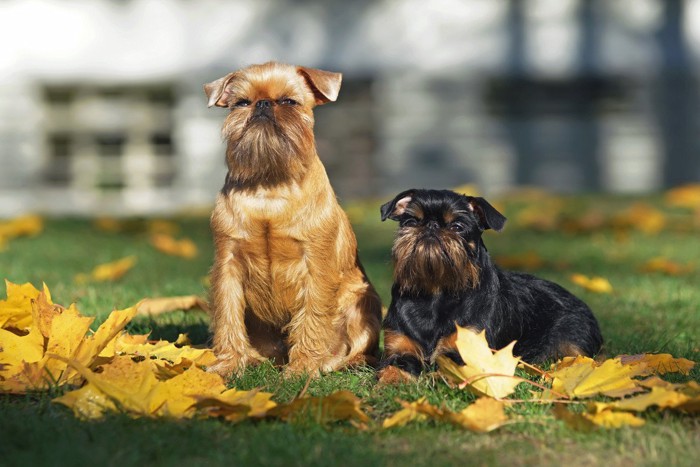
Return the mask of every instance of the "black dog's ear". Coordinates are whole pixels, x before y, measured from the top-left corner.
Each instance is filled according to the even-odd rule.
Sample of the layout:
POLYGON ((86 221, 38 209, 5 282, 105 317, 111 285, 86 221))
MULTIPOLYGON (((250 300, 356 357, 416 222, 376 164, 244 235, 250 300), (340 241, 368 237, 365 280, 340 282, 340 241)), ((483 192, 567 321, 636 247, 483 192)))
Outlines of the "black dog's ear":
POLYGON ((499 233, 503 228, 507 219, 497 210, 482 197, 468 197, 468 203, 471 210, 476 214, 479 219, 481 228, 484 230, 491 228, 499 233))
POLYGON ((400 215, 404 213, 409 202, 411 201, 414 190, 412 189, 400 193, 392 200, 382 205, 380 209, 381 215, 381 220, 384 221, 388 218, 396 221, 400 215))

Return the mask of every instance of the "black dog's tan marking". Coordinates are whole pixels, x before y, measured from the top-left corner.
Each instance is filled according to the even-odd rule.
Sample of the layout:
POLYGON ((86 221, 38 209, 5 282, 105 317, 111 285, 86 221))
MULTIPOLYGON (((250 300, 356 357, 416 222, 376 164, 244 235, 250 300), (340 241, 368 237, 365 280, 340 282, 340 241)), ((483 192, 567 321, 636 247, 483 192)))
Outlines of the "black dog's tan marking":
POLYGON ((491 348, 500 349, 516 339, 515 353, 526 361, 535 363, 568 355, 594 355, 601 349, 602 339, 597 322, 590 310, 583 302, 558 285, 526 274, 503 271, 492 263, 482 239, 482 232, 487 229, 502 230, 507 219, 483 198, 463 196, 447 190, 414 190, 404 191, 381 208, 382 220, 389 218, 400 223, 392 252, 395 266, 392 301, 383 325, 386 335, 390 336, 385 347, 383 367, 393 366, 412 374, 418 374, 427 365, 434 363, 436 357, 445 354, 459 363, 461 359, 455 348, 455 325, 486 331, 487 340, 491 348), (413 350, 406 352, 406 342, 410 342, 413 350))

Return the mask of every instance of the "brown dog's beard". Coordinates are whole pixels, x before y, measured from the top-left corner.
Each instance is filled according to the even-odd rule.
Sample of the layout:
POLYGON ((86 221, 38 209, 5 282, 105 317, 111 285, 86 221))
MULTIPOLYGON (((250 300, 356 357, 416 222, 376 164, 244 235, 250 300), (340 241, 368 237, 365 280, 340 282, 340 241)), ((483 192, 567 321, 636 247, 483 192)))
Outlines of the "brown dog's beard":
POLYGON ((233 188, 242 189, 249 189, 261 186, 267 188, 293 181, 297 181, 305 175, 307 165, 312 159, 315 149, 313 133, 313 120, 303 115, 297 115, 296 119, 289 116, 285 118, 248 120, 243 122, 231 116, 226 120, 223 131, 224 136, 228 143, 226 154, 228 170, 224 192, 233 188))
POLYGON ((473 288, 477 287, 479 283, 479 268, 470 260, 466 247, 462 245, 463 240, 457 235, 446 232, 435 235, 425 234, 418 230, 405 228, 400 230, 392 250, 394 261, 394 280, 399 286, 402 292, 418 292, 435 293, 439 291, 459 291, 468 287, 473 288))

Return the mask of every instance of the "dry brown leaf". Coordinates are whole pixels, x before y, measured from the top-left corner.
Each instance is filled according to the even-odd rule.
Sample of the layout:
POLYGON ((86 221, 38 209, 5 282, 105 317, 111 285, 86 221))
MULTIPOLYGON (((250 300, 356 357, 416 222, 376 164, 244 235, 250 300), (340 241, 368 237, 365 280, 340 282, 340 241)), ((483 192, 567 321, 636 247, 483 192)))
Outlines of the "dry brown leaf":
POLYGON ((187 296, 166 297, 156 298, 148 298, 141 300, 136 306, 138 315, 150 315, 152 316, 178 310, 188 310, 197 308, 208 313, 209 308, 206 301, 200 297, 195 295, 189 295, 187 296))
POLYGON ((116 281, 125 275, 136 263, 136 256, 129 256, 113 262, 101 264, 97 266, 88 274, 79 274, 75 276, 75 283, 82 284, 89 282, 95 282, 116 281))
POLYGON ((589 291, 597 293, 611 293, 613 289, 611 284, 606 278, 600 277, 595 276, 590 278, 584 275, 580 274, 572 274, 570 277, 571 281, 589 291))
POLYGON ((170 235, 159 233, 151 235, 151 244, 159 251, 166 254, 174 256, 179 256, 187 259, 191 259, 197 256, 198 250, 194 242, 188 238, 184 238, 177 240, 170 235))
POLYGON ((514 376, 519 359, 513 356, 512 351, 515 341, 494 353, 489 347, 484 331, 478 333, 470 329, 457 326, 457 333, 456 346, 465 364, 461 367, 445 356, 438 357, 437 361, 441 372, 458 384, 464 385, 471 391, 477 394, 497 398, 502 398, 512 394, 522 379, 514 376))

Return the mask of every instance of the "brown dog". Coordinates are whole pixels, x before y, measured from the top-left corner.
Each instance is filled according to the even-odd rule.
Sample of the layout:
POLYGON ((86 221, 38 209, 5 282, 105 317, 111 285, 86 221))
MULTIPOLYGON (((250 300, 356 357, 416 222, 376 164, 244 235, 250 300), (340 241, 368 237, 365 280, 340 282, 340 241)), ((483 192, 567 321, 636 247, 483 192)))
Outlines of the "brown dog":
POLYGON ((231 109, 222 129, 227 143, 226 160, 228 168, 225 185, 218 197, 211 221, 215 247, 215 259, 211 275, 211 301, 213 342, 218 361, 210 370, 225 375, 241 370, 247 365, 271 358, 277 363, 289 362, 287 373, 330 371, 376 357, 381 316, 380 300, 367 278, 358 259, 356 240, 347 217, 339 206, 315 147, 313 106, 337 100, 342 74, 270 62, 237 71, 204 86, 210 108, 214 105, 231 109))

